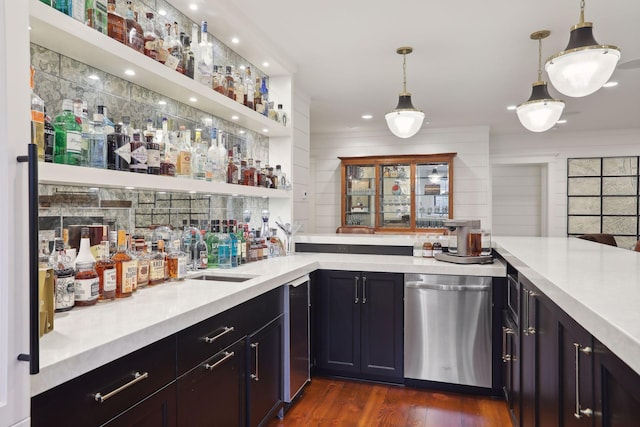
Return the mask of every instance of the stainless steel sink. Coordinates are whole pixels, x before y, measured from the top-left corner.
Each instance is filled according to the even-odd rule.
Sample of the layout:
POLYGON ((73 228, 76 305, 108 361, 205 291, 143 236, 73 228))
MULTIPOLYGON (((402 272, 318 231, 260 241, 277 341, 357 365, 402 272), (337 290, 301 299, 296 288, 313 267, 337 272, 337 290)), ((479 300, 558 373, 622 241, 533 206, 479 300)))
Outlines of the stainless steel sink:
POLYGON ((200 274, 188 277, 190 279, 212 281, 223 282, 233 282, 237 283, 247 281, 257 276, 250 275, 223 275, 215 273, 203 273, 205 274, 200 274))

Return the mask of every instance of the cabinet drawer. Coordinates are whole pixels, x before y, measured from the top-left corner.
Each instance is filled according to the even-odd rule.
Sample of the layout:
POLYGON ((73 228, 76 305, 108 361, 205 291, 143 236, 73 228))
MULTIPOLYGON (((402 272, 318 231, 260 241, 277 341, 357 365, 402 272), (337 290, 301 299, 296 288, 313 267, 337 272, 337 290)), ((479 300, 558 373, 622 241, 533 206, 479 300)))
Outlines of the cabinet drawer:
POLYGON ((136 404, 164 386, 175 380, 176 376, 175 366, 176 360, 176 339, 174 335, 150 345, 32 398, 31 413, 32 426, 84 426, 99 425, 104 423, 136 404))

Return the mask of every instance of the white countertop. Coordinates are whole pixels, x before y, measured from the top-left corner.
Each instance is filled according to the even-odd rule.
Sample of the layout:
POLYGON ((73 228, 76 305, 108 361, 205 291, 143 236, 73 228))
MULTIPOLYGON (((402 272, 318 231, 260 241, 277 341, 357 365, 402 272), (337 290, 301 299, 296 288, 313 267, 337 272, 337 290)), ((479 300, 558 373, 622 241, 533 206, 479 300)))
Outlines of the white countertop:
POLYGON ((55 314, 53 331, 43 336, 40 341, 40 373, 31 377, 31 395, 33 396, 210 317, 317 269, 394 272, 494 276, 506 276, 506 266, 500 262, 490 265, 456 265, 428 259, 405 256, 297 253, 292 255, 252 263, 228 270, 214 270, 225 274, 254 275, 258 277, 239 283, 215 282, 200 280, 187 280, 179 282, 171 282, 141 289, 131 297, 88 307, 77 307, 68 312, 55 314))
POLYGON ((640 375, 640 253, 624 249, 575 238, 493 237, 494 245, 501 255, 562 309, 640 375))
MULTIPOLYGON (((296 243, 334 244, 365 245, 398 246, 412 246, 415 241, 424 242, 425 238, 429 233, 411 234, 347 234, 325 233, 320 233, 316 234, 300 234, 293 236, 296 243)), ((444 243, 448 242, 447 237, 441 234, 431 234, 434 236, 440 236, 444 247, 449 245, 444 243)))

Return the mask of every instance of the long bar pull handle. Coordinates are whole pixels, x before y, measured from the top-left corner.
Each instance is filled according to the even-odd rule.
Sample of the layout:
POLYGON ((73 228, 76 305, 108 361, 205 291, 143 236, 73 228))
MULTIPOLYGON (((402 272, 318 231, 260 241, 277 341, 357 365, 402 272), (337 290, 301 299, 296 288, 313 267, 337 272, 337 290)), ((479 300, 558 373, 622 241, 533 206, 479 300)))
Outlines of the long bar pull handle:
POLYGON ((362 286, 362 304, 366 304, 366 278, 367 280, 366 276, 363 276, 362 281, 363 285, 362 286))
POLYGON ((355 279, 354 281, 355 299, 354 303, 357 304, 359 303, 358 292, 359 276, 355 276, 354 279, 355 279))
POLYGON ((528 290, 523 288, 523 291, 525 296, 524 303, 523 301, 524 307, 523 332, 525 335, 529 335, 528 331, 529 319, 529 292, 528 290))
POLYGON ((223 363, 227 360, 233 357, 234 357, 235 353, 233 352, 224 352, 224 357, 218 361, 211 365, 209 364, 205 364, 205 369, 210 370, 212 370, 223 363))
POLYGON ((528 296, 527 301, 528 305, 527 314, 527 333, 528 335, 532 335, 536 333, 536 330, 534 326, 532 326, 530 318, 530 303, 531 303, 529 299, 535 299, 538 295, 536 292, 532 291, 528 291, 528 296))
POLYGON ((507 353, 507 335, 516 333, 515 332, 512 328, 511 328, 503 326, 502 329, 503 334, 502 338, 503 340, 502 347, 503 345, 502 355, 502 359, 506 364, 506 362, 514 360, 516 358, 512 355, 507 353))
POLYGON ((29 260, 29 348, 29 354, 19 354, 17 358, 21 361, 28 361, 30 365, 29 370, 30 374, 35 374, 39 373, 39 294, 38 278, 39 274, 38 243, 38 171, 37 148, 37 144, 28 144, 28 154, 25 156, 17 156, 17 163, 28 163, 28 205, 29 227, 29 242, 28 246, 29 260))
POLYGON ((582 352, 588 355, 590 355, 592 351, 591 347, 583 347, 577 343, 573 343, 575 350, 575 383, 576 403, 574 415, 578 420, 584 416, 590 417, 594 412, 589 408, 581 409, 580 398, 580 386, 579 388, 580 380, 579 357, 579 353, 582 352))
POLYGON ((207 343, 212 343, 223 336, 233 331, 234 331, 234 327, 228 327, 224 326, 222 332, 212 337, 205 337, 204 340, 207 343))
POLYGON ((255 374, 250 375, 251 379, 256 380, 254 381, 259 381, 259 360, 258 362, 259 356, 259 342, 255 342, 257 343, 252 343, 251 342, 250 347, 255 349, 255 374))
POLYGON ((104 395, 98 392, 94 396, 95 401, 102 403, 119 393, 139 382, 149 377, 148 371, 141 374, 140 372, 135 372, 134 377, 131 381, 104 395))

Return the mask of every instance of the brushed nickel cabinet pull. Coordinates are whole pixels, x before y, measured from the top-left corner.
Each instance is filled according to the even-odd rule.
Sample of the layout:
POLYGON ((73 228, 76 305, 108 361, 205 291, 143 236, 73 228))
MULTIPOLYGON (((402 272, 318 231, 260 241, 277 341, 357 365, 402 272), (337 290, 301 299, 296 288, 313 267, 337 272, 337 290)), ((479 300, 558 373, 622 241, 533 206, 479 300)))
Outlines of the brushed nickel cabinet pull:
POLYGON ((515 333, 514 329, 507 327, 503 326, 502 328, 503 334, 503 344, 502 359, 505 363, 509 361, 515 361, 515 357, 511 354, 507 354, 507 335, 514 334, 516 334, 515 333))
POLYGON ((359 303, 358 292, 359 277, 355 275, 354 280, 355 278, 354 285, 355 295, 355 299, 354 303, 357 304, 359 303))
POLYGON ((255 374, 251 373, 250 378, 256 381, 259 381, 259 360, 258 362, 259 356, 259 342, 255 342, 257 343, 252 343, 251 342, 250 347, 255 349, 255 374))
POLYGON ((366 304, 366 276, 363 276, 362 280, 363 284, 362 289, 362 303, 365 304, 366 304))
POLYGON ((591 355, 592 349, 589 347, 583 347, 577 343, 573 343, 575 350, 575 384, 576 404, 575 408, 574 417, 578 419, 582 418, 584 416, 590 417, 594 412, 589 408, 581 409, 580 398, 580 392, 579 388, 580 380, 579 353, 582 352, 587 355, 591 355))
POLYGON ((223 336, 233 331, 234 331, 234 327, 228 327, 224 326, 222 332, 212 337, 205 337, 204 340, 207 343, 212 343, 223 336))
POLYGON ((233 357, 234 357, 235 353, 233 352, 224 352, 224 357, 218 361, 211 365, 210 364, 206 364, 204 365, 205 369, 210 370, 212 370, 223 363, 227 360, 233 357))
POLYGON ((149 377, 148 372, 145 372, 141 374, 139 372, 135 372, 134 379, 112 391, 104 395, 98 392, 94 396, 94 398, 97 402, 102 403, 108 399, 139 382, 149 377))

